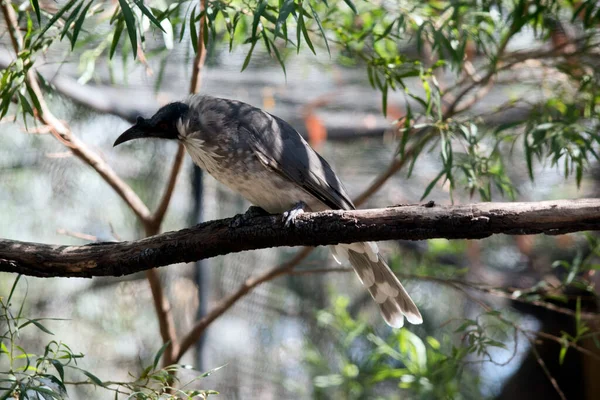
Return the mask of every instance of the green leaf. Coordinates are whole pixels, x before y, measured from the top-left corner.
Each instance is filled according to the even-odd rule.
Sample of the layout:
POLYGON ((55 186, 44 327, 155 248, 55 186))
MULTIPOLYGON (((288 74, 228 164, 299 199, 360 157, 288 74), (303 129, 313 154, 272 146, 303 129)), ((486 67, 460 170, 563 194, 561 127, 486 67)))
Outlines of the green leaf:
POLYGON ((272 44, 273 51, 275 54, 278 61, 281 66, 284 73, 285 78, 287 79, 287 76, 285 64, 275 44, 274 43, 270 43, 272 44))
MULTIPOLYGON (((305 24, 302 9, 299 14, 298 21, 298 29, 301 31, 306 43, 309 47, 313 54, 317 55, 316 54, 314 47, 310 38, 305 24)), ((300 45, 300 41, 298 38, 298 46, 300 45)))
POLYGON ((79 1, 80 0, 71 0, 66 4, 55 14, 53 16, 43 29, 42 29, 38 35, 37 39, 38 41, 42 39, 43 38, 45 33, 53 26, 56 21, 61 18, 64 13, 70 9, 73 5, 79 1))
POLYGON ((79 12, 83 6, 83 2, 79 3, 76 7, 66 20, 64 21, 64 25, 63 30, 60 37, 61 41, 64 37, 64 36, 71 32, 71 26, 72 22, 76 19, 79 14, 79 12))
POLYGON ((123 30, 125 25, 123 20, 119 18, 119 21, 118 21, 114 32, 110 50, 109 53, 109 59, 112 59, 115 52, 123 30))
POLYGON ((154 359, 153 366, 153 368, 156 368, 160 360, 160 359, 167 348, 171 343, 171 341, 170 340, 163 344, 163 345, 157 353, 154 359))
POLYGON ((153 24, 158 28, 165 33, 167 33, 166 32, 162 26, 161 23, 148 8, 144 5, 143 1, 139 0, 134 0, 134 2, 138 7, 143 14, 147 16, 152 23, 153 24))
POLYGON ((266 8, 267 4, 268 4, 266 0, 260 0, 260 1, 256 10, 254 13, 254 15, 252 27, 252 33, 251 38, 253 42, 256 40, 256 33, 260 22, 260 18, 266 8))
POLYGON ((54 359, 52 360, 51 361, 52 365, 54 366, 58 373, 60 377, 61 382, 64 382, 64 369, 62 364, 58 360, 54 359))
POLYGON ((195 54, 197 54, 198 50, 198 36, 195 23, 195 15, 196 7, 192 10, 192 12, 189 23, 190 33, 190 37, 192 42, 192 46, 195 54))
POLYGON ((254 41, 253 40, 252 45, 246 57, 245 58, 241 71, 242 72, 246 69, 249 63, 254 49, 256 44, 256 41, 254 41))
POLYGON ((199 376, 202 378, 207 377, 213 373, 227 366, 229 364, 226 364, 222 365, 206 372, 199 376))
POLYGON ((7 299, 7 305, 10 305, 11 300, 15 290, 19 281, 23 275, 19 274, 15 279, 11 288, 11 290, 7 299))
POLYGON ((524 147, 526 160, 528 171, 529 176, 531 181, 534 181, 533 164, 532 157, 533 149, 530 147, 528 139, 529 135, 526 133, 524 136, 524 147))
POLYGON ((38 24, 41 24, 41 14, 38 0, 30 0, 31 5, 34 10, 35 11, 38 22, 38 24))
POLYGON ((33 110, 27 99, 20 93, 18 95, 20 104, 21 104, 23 111, 24 112, 33 116, 34 114, 33 110))
POLYGON ((132 46, 133 58, 135 59, 137 55, 137 40, 136 25, 135 18, 129 5, 126 0, 119 0, 119 2, 128 32, 130 40, 132 46))
POLYGON ((295 6, 294 0, 284 0, 284 2, 280 9, 275 28, 274 36, 274 40, 276 39, 283 24, 285 24, 288 17, 290 13, 294 10, 295 6))
POLYGON ((50 331, 43 325, 38 321, 41 319, 30 319, 32 320, 27 320, 27 322, 18 327, 21 329, 30 324, 34 324, 37 328, 46 333, 51 335, 55 335, 50 331))
POLYGON ((445 175, 446 171, 444 170, 440 172, 434 180, 432 180, 426 188, 425 191, 420 200, 421 201, 427 197, 437 182, 445 175))
POLYGON ((562 365, 564 361, 567 351, 568 347, 566 346, 565 346, 561 348, 559 355, 559 361, 560 365, 562 365))
POLYGON ((325 32, 323 28, 319 17, 317 13, 309 1, 309 6, 312 12, 314 18, 317 23, 318 26, 325 43, 328 53, 331 57, 331 53, 328 41, 325 32))
POLYGON ((73 29, 72 40, 72 45, 71 49, 73 50, 75 46, 79 33, 86 18, 87 13, 89 9, 93 3, 94 0, 90 0, 90 1, 83 10, 76 22, 73 29))
POLYGON ((104 387, 104 383, 97 377, 91 373, 85 370, 81 369, 79 370, 90 379, 95 385, 99 386, 104 387))
POLYGON ((355 6, 351 0, 344 0, 344 1, 351 9, 355 14, 358 14, 357 10, 355 6))

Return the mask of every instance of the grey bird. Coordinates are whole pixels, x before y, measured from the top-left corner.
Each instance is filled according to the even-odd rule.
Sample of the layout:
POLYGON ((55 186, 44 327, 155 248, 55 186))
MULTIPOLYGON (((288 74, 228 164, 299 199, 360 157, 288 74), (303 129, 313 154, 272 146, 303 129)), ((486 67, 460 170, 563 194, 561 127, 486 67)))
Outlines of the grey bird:
MULTIPOLYGON (((350 210, 355 208, 342 183, 330 166, 301 136, 291 125, 279 118, 243 102, 200 95, 192 95, 183 101, 171 103, 161 108, 149 119, 138 117, 136 124, 119 136, 113 146, 138 138, 158 138, 178 140, 182 143, 195 164, 208 172, 216 179, 241 195, 254 205, 272 214, 283 213, 288 226, 300 212, 336 209, 350 210)), ((404 326, 404 316, 412 324, 423 323, 420 312, 398 279, 392 272, 378 251, 377 245, 370 242, 329 246, 337 263, 349 262, 378 305, 385 320, 391 326, 397 328, 404 326)))

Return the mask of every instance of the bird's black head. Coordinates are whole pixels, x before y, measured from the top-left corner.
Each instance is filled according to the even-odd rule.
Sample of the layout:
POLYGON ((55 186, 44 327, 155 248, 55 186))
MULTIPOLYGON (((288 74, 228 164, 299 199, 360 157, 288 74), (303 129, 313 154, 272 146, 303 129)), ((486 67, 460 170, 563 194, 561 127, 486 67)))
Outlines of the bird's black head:
POLYGON ((189 108, 187 105, 181 102, 175 102, 164 106, 157 111, 155 115, 148 119, 139 116, 135 125, 134 125, 119 136, 115 142, 114 146, 133 139, 142 138, 152 138, 177 139, 178 135, 177 126, 177 122, 188 112, 189 108))

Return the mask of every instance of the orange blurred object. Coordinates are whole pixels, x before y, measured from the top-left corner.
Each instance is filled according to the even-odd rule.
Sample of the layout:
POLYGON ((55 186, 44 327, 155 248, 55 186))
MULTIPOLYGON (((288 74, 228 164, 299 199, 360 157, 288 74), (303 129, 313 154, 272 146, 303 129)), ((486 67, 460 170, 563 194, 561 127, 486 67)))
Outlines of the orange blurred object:
POLYGON ((305 116, 304 120, 306 129, 308 134, 308 141, 314 148, 318 149, 321 145, 327 138, 327 130, 320 118, 315 115, 311 110, 305 116))

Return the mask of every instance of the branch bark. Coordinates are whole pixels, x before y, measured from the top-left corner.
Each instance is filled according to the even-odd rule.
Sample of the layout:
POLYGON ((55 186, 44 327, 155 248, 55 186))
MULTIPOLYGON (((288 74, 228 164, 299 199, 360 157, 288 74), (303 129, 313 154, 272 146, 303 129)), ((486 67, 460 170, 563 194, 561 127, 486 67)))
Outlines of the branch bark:
POLYGON ((338 211, 300 214, 292 228, 285 228, 280 216, 247 217, 243 215, 200 224, 192 228, 169 232, 133 242, 96 243, 80 246, 64 246, 22 242, 4 239, 0 240, 0 271, 14 272, 43 277, 61 276, 68 277, 119 276, 180 262, 188 262, 230 253, 248 250, 281 246, 313 246, 366 241, 395 240, 421 240, 433 238, 462 239, 480 239, 495 234, 562 234, 570 232, 600 229, 600 199, 582 199, 521 203, 483 203, 457 206, 415 205, 366 210, 338 211))

